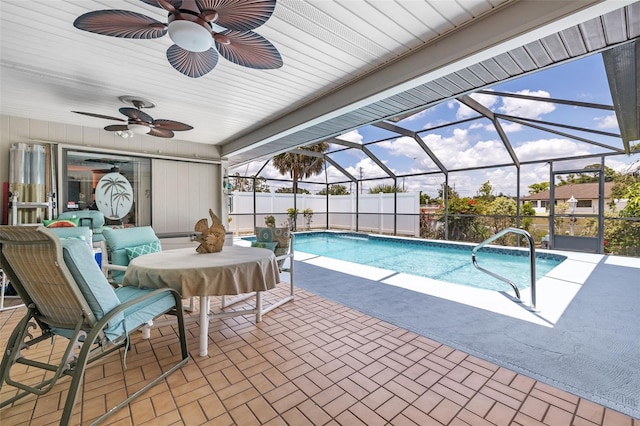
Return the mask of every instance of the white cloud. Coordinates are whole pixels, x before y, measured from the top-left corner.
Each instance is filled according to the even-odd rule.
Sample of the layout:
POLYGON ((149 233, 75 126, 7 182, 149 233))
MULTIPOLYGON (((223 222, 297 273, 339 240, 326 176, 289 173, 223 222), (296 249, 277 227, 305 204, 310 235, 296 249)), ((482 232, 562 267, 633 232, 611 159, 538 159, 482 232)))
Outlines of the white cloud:
POLYGON ((517 156, 521 161, 528 161, 548 158, 569 157, 574 157, 591 153, 582 145, 566 139, 553 138, 551 139, 542 139, 523 143, 514 148, 517 156))
MULTIPOLYGON (((555 105, 551 103, 531 100, 507 97, 502 97, 502 104, 498 109, 499 112, 509 115, 534 119, 540 119, 543 114, 548 114, 555 110, 555 105)), ((525 95, 547 98, 551 97, 547 91, 539 90, 537 91, 523 90, 515 93, 525 95)))
POLYGON ((596 117, 594 119, 596 122, 597 128, 602 129, 618 129, 618 122, 615 114, 611 114, 606 116, 596 117))
MULTIPOLYGON (((490 108, 495 105, 497 101, 497 97, 493 95, 475 93, 470 95, 470 97, 484 106, 490 108)), ((456 118, 460 120, 478 115, 476 111, 470 108, 463 104, 455 102, 459 106, 456 114, 456 118)))
MULTIPOLYGON (((506 122, 503 121, 500 123, 502 128, 506 133, 515 132, 519 131, 523 129, 523 127, 520 123, 506 122)), ((493 128, 493 126, 490 127, 493 128)))
POLYGON ((343 140, 360 144, 362 144, 363 139, 363 135, 360 134, 357 129, 336 137, 339 139, 343 140))

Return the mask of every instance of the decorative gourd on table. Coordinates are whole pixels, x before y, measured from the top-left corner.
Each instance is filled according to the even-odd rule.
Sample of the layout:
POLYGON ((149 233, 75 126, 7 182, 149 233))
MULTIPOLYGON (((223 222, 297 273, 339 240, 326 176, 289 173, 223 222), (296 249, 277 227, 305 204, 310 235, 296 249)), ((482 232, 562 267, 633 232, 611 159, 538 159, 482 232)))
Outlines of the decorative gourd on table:
POLYGON ((200 235, 196 236, 195 240, 200 243, 196 250, 199 253, 214 253, 222 251, 225 239, 225 228, 222 224, 221 220, 215 215, 211 209, 209 209, 209 213, 212 220, 212 224, 210 227, 207 219, 203 218, 198 221, 195 226, 195 231, 200 233, 200 235))

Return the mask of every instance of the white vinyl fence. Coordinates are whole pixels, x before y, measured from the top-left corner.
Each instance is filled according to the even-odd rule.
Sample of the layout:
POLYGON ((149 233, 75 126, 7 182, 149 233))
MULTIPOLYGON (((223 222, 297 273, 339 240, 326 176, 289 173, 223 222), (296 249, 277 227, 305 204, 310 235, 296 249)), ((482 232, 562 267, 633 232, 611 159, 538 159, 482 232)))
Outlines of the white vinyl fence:
MULTIPOLYGON (((296 207, 299 212, 297 220, 297 230, 302 231, 308 228, 302 212, 306 209, 312 209, 313 215, 309 228, 313 230, 332 229, 356 231, 356 217, 358 221, 358 231, 386 234, 392 234, 394 230, 394 193, 381 193, 379 194, 362 194, 358 196, 359 208, 359 215, 356 215, 357 204, 356 194, 329 196, 328 207, 326 196, 320 195, 299 194, 296 198, 296 207)), ((284 226, 288 220, 287 210, 294 205, 293 194, 269 193, 255 193, 255 211, 254 207, 254 194, 250 192, 234 192, 230 194, 231 200, 230 222, 226 228, 235 234, 252 234, 254 230, 254 210, 256 218, 255 226, 265 226, 265 216, 272 215, 276 218, 276 226, 284 226)), ((412 193, 397 193, 397 226, 396 231, 397 235, 420 236, 420 197, 418 192, 412 193)))

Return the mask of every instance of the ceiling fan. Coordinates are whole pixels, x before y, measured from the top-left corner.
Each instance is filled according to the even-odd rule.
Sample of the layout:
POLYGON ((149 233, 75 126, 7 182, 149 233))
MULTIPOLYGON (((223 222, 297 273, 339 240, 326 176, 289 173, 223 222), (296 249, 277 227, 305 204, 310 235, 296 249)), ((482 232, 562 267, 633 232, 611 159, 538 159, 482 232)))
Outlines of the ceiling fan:
POLYGON ((174 44, 167 51, 167 59, 176 70, 189 77, 196 78, 205 75, 216 66, 219 54, 226 59, 239 65, 255 69, 273 69, 281 67, 283 63, 280 53, 266 38, 252 31, 267 21, 274 11, 276 0, 139 0, 145 3, 168 11, 168 23, 163 23, 145 15, 136 12, 123 10, 102 10, 89 12, 78 17, 73 24, 76 28, 86 31, 114 37, 141 39, 151 39, 161 37, 168 33, 174 44))
POLYGON ((174 131, 182 131, 193 130, 192 126, 180 122, 163 119, 156 120, 140 109, 145 108, 153 108, 155 105, 147 100, 130 96, 119 96, 120 101, 134 106, 120 108, 119 112, 128 117, 125 119, 105 115, 86 112, 71 111, 75 113, 110 120, 124 121, 128 124, 109 125, 103 129, 109 131, 124 132, 129 131, 135 134, 147 134, 153 136, 165 138, 172 138, 174 135, 174 131))
POLYGON ((119 165, 129 164, 129 160, 119 160, 104 158, 91 158, 83 160, 86 162, 101 164, 107 164, 111 165, 111 169, 94 170, 98 172, 111 173, 115 172, 120 173, 120 169, 119 165))

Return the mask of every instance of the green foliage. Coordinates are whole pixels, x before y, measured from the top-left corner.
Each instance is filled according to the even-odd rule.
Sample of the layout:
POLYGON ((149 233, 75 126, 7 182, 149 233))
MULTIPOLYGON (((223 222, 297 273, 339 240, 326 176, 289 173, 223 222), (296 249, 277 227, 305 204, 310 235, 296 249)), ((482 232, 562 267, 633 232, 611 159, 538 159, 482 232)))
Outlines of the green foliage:
POLYGON ((289 228, 290 229, 295 231, 296 229, 297 217, 299 213, 299 209, 289 208, 287 210, 288 222, 287 224, 289 228))
POLYGON ((277 155, 272 158, 272 164, 283 175, 289 174, 293 181, 293 187, 291 193, 298 193, 297 184, 299 180, 320 174, 323 170, 325 162, 324 157, 318 157, 304 154, 304 151, 310 151, 316 153, 324 153, 329 147, 329 143, 323 142, 307 147, 300 147, 291 151, 277 155))
MULTIPOLYGON (((284 187, 280 188, 279 188, 274 191, 276 193, 285 193, 289 194, 293 193, 292 188, 284 187)), ((306 189, 297 187, 297 193, 300 194, 310 194, 310 192, 306 189)))
POLYGON ((435 198, 431 198, 428 194, 424 193, 421 190, 420 195, 420 204, 423 205, 433 204, 437 203, 437 199, 435 198))
POLYGON ((536 194, 542 192, 543 192, 549 189, 549 182, 542 182, 538 183, 534 183, 528 186, 529 190, 529 194, 536 194))
POLYGON ((496 198, 493 194, 493 189, 494 189, 490 182, 491 181, 487 181, 482 184, 478 190, 476 199, 479 199, 485 201, 492 201, 496 198))
POLYGON ((605 253, 629 256, 640 256, 640 222, 636 222, 622 219, 605 219, 604 238, 604 249, 605 253))
POLYGON ((461 198, 456 197, 449 199, 448 208, 449 215, 448 224, 448 235, 450 239, 461 241, 479 242, 485 239, 487 235, 487 230, 482 224, 476 215, 478 214, 477 201, 468 197, 461 198))
POLYGON ((403 189, 394 185, 382 184, 376 186, 369 189, 369 194, 388 193, 400 193, 405 192, 403 189))
POLYGON ((275 218, 273 215, 269 215, 264 218, 265 222, 265 225, 271 227, 275 227, 275 218))
MULTIPOLYGON (((506 197, 498 197, 492 202, 491 202, 487 210, 487 214, 491 216, 489 219, 489 226, 494 234, 506 228, 513 226, 515 217, 517 210, 517 204, 514 199, 506 197)), ((509 243, 510 239, 514 238, 513 234, 508 234, 497 240, 499 244, 505 245, 509 243)))
POLYGON ((636 182, 628 187, 622 198, 628 199, 627 205, 620 212, 620 217, 640 217, 640 182, 636 182))
MULTIPOLYGON (((459 195, 454 189, 449 186, 447 186, 448 199, 457 198, 459 197, 459 195)), ((439 189, 438 192, 438 199, 442 201, 444 198, 445 184, 443 183, 439 189)))
MULTIPOLYGON (((343 185, 338 184, 334 184, 329 186, 328 194, 331 195, 348 195, 350 194, 346 187, 343 185)), ((325 187, 322 190, 318 192, 318 195, 327 195, 327 191, 325 187)))
MULTIPOLYGON (((574 174, 575 173, 568 174, 566 178, 560 177, 559 180, 558 186, 561 186, 569 184, 576 184, 598 182, 599 176, 599 171, 602 165, 595 163, 584 167, 587 169, 592 169, 598 171, 590 172, 585 172, 574 174)), ((617 172, 611 168, 605 165, 604 172, 604 178, 605 182, 609 182, 614 181, 615 177, 617 176, 617 172)))
POLYGON ((533 223, 533 217, 536 216, 536 212, 531 202, 525 202, 521 207, 520 212, 521 218, 520 222, 521 228, 527 231, 527 232, 531 233, 531 226, 533 223))
POLYGON ((303 211, 303 215, 305 222, 305 229, 307 230, 311 230, 311 224, 313 215, 313 211, 311 208, 307 208, 303 211))
POLYGON ((255 192, 270 193, 270 188, 266 183, 266 179, 261 177, 257 178, 255 176, 247 177, 241 177, 237 171, 233 176, 230 177, 229 181, 231 184, 231 190, 239 192, 253 192, 255 187, 255 192))

